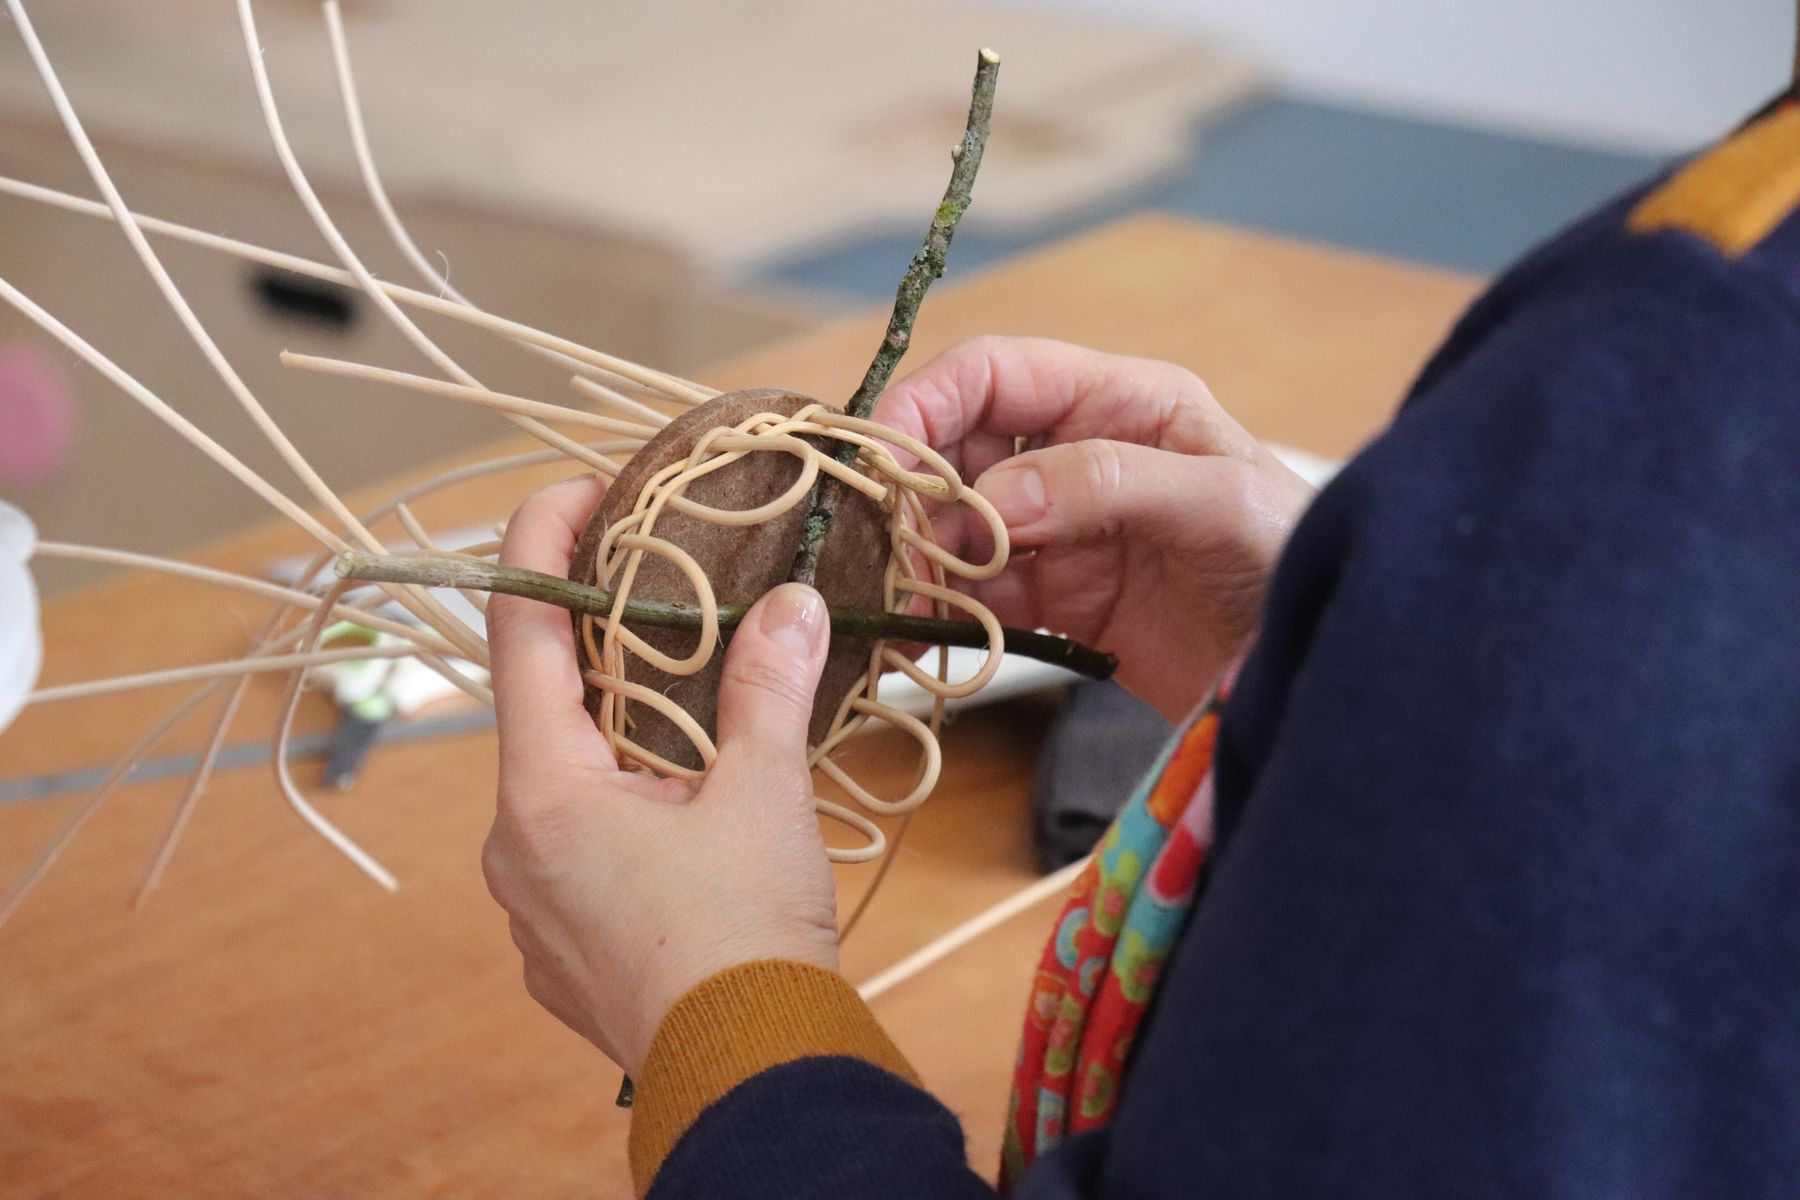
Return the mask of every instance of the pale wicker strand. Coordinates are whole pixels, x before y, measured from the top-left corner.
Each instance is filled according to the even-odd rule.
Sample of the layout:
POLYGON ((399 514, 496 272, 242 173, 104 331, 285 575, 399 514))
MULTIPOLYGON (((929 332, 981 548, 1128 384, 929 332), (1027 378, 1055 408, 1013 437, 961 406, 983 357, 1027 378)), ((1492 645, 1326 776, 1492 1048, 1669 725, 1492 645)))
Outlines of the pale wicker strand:
POLYGON ((884 606, 898 612, 922 595, 942 617, 954 606, 973 616, 989 635, 988 659, 968 680, 947 680, 947 656, 941 654, 935 675, 919 668, 884 643, 876 643, 863 684, 843 701, 825 735, 809 756, 810 764, 841 787, 855 807, 815 798, 818 813, 863 835, 865 845, 827 850, 834 862, 863 862, 881 856, 890 845, 872 816, 903 818, 922 804, 937 784, 942 765, 937 739, 944 701, 973 693, 992 677, 1003 645, 999 623, 984 605, 950 588, 951 581, 989 578, 1004 566, 1008 549, 1005 529, 994 510, 967 488, 947 461, 920 443, 814 404, 791 416, 763 412, 703 434, 687 457, 653 472, 635 497, 632 510, 606 528, 594 552, 594 578, 620 600, 607 618, 582 617, 579 630, 587 666, 582 677, 601 692, 597 724, 621 761, 659 774, 695 780, 715 760, 716 748, 694 720, 665 697, 626 678, 634 660, 675 676, 698 673, 718 651, 717 604, 699 564, 655 533, 658 520, 669 510, 727 528, 761 524, 804 504, 818 471, 826 470, 879 503, 888 511, 889 565, 884 581, 884 606), (624 602, 630 600, 645 554, 656 554, 675 565, 703 611, 700 647, 680 661, 656 650, 623 624, 624 602), (920 744, 918 776, 905 796, 892 800, 876 797, 829 755, 869 719, 887 723, 920 744), (802 464, 796 483, 772 501, 738 511, 703 505, 682 495, 693 483, 754 453, 789 454, 802 464), (936 544, 923 500, 966 503, 989 527, 996 550, 986 563, 971 563, 936 544), (640 703, 675 723, 690 740, 703 765, 702 772, 673 764, 639 744, 632 735, 631 705, 640 703), (881 703, 876 692, 884 667, 898 667, 934 697, 930 718, 926 722, 881 703), (858 454, 851 464, 841 464, 818 447, 833 442, 853 444, 858 454), (896 447, 919 461, 918 469, 904 467, 889 447, 896 447))

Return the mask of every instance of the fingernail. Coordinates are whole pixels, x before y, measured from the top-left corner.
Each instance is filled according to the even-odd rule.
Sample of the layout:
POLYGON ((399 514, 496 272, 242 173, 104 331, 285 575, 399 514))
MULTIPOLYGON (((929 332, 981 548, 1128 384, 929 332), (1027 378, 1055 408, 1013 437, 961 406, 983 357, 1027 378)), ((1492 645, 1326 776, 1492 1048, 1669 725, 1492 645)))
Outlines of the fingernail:
POLYGON ((819 595, 813 588, 789 582, 773 590, 762 603, 759 628, 771 641, 798 656, 809 657, 816 651, 826 631, 825 605, 819 595))
POLYGON ((1030 525, 1044 516, 1047 506, 1046 490, 1040 473, 1033 465, 1009 466, 1002 465, 991 469, 977 483, 977 490, 992 503, 1003 521, 1010 528, 1019 528, 1030 525))

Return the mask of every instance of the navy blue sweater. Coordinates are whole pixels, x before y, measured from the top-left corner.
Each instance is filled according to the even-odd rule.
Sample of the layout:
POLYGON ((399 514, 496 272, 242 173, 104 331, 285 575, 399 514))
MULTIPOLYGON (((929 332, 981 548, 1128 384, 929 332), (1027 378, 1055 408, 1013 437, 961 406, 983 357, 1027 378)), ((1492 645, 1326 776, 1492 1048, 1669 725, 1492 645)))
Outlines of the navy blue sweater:
MULTIPOLYGON (((1684 229, 1626 232, 1629 197, 1571 230, 1509 273, 1464 319, 1392 424, 1320 497, 1298 528, 1275 576, 1263 631, 1224 719, 1219 752, 1220 849, 1137 1046, 1115 1123, 1067 1142, 1035 1165, 1017 1191, 1023 1199, 1502 1197, 1657 1200, 1800 1195, 1800 218, 1790 217, 1735 261, 1684 229)), ((985 1197, 954 1117, 927 1094, 861 1061, 819 1057, 763 1072, 708 1109, 674 1148, 652 1198, 985 1197)))

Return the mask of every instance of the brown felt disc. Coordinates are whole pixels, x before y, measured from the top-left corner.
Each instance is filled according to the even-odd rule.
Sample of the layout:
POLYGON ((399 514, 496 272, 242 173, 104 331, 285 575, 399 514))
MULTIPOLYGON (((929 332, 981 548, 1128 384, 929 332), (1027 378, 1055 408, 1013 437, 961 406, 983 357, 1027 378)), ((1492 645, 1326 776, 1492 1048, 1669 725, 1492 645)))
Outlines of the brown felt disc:
MULTIPOLYGON (((718 604, 751 603, 788 578, 808 506, 804 500, 763 524, 740 527, 716 525, 666 508, 658 518, 652 533, 691 554, 710 582, 718 604)), ((569 572, 572 581, 595 583, 595 552, 611 523, 631 513, 645 481, 662 468, 687 456, 704 432, 716 426, 734 427, 760 411, 791 415, 816 401, 787 391, 761 389, 726 393, 675 418, 626 463, 583 529, 569 572)), ((829 604, 881 609, 889 550, 886 515, 879 503, 845 488, 819 562, 816 586, 829 604)), ((792 486, 802 470, 799 458, 784 452, 752 453, 694 482, 683 494, 697 503, 723 509, 750 509, 769 502, 792 486)), ((625 678, 667 695, 716 740, 716 702, 724 655, 723 646, 706 667, 691 676, 668 675, 625 650, 625 678)), ((835 638, 817 694, 809 735, 812 745, 823 739, 845 695, 862 684, 873 644, 868 639, 835 638)), ((644 704, 630 704, 632 740, 672 762, 697 769, 703 764, 687 736, 672 722, 644 704)), ((689 582, 677 568, 657 555, 645 554, 632 587, 632 598, 696 602, 689 582)), ((699 633, 627 625, 651 645, 677 659, 693 653, 699 633)), ((586 689, 586 707, 597 717, 602 692, 591 686, 586 689)))

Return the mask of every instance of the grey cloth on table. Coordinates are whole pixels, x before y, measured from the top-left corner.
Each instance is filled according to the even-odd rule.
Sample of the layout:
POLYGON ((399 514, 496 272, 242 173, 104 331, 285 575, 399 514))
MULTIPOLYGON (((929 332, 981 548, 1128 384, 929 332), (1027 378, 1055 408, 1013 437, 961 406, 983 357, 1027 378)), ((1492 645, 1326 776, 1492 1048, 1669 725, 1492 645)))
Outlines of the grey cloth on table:
POLYGON ((1072 685, 1061 709, 1051 722, 1039 752, 1032 801, 1033 841, 1040 867, 1047 872, 1071 863, 1090 852, 1123 807, 1144 772, 1152 766, 1171 733, 1172 726, 1158 713, 1114 682, 1089 682, 1072 685))

